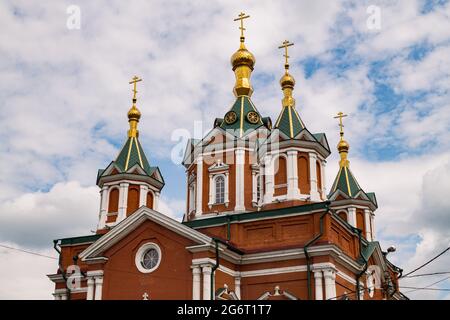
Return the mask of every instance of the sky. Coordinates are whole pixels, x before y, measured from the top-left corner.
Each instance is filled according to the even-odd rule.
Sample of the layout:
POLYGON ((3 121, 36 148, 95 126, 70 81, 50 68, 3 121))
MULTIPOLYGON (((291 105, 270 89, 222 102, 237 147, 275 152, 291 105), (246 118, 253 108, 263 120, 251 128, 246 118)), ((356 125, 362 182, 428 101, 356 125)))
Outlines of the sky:
MULTIPOLYGON (((340 110, 349 115, 345 120, 346 139, 350 144, 350 165, 363 190, 377 193, 379 208, 376 212, 376 235, 384 250, 392 244, 398 249, 388 257, 407 273, 450 246, 450 2, 437 0, 307 1, 147 1, 19 1, 2 0, 0 7, 0 244, 55 257, 52 239, 91 234, 96 227, 100 198, 95 181, 98 169, 104 168, 114 159, 125 140, 128 127, 126 113, 130 107, 131 89, 128 83, 135 74, 143 78, 138 87, 138 106, 141 111, 140 140, 151 163, 160 167, 166 183, 162 193, 161 212, 178 219, 182 216, 185 205, 185 169, 176 161, 184 148, 186 135, 198 138, 211 129, 215 118, 223 116, 233 102, 234 75, 229 62, 239 43, 238 23, 232 21, 242 10, 251 15, 246 21, 246 45, 257 58, 252 80, 254 88, 252 100, 262 115, 276 119, 281 109, 282 94, 278 82, 283 73, 283 52, 277 48, 286 38, 296 45, 290 48, 291 73, 297 82, 294 92, 299 112, 309 131, 326 133, 333 151, 328 160, 326 176, 328 191, 338 170, 338 155, 335 149, 339 136, 339 128, 333 116, 340 110)), ((56 260, 0 247, 0 299, 52 299, 53 285, 45 276, 56 271, 56 260)), ((450 289, 450 278, 442 275, 403 279, 401 285, 407 287, 425 287, 438 281, 432 288, 450 289)), ((450 292, 402 289, 410 299, 450 299, 450 292)), ((417 273, 449 272, 450 257, 448 253, 417 273)))

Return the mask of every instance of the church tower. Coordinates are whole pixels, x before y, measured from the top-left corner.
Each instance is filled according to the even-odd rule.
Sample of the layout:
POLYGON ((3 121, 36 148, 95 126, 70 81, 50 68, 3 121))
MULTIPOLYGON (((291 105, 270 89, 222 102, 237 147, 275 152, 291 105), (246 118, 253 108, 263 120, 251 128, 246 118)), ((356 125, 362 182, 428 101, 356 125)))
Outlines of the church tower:
POLYGON ((270 136, 260 148, 259 155, 265 169, 264 177, 265 179, 263 204, 264 208, 277 208, 316 202, 326 201, 325 174, 326 159, 330 153, 326 137, 324 133, 313 134, 307 129, 296 108, 296 102, 293 96, 293 92, 295 85, 295 79, 289 72, 289 59, 288 50, 293 44, 286 40, 278 49, 284 49, 285 64, 284 65, 285 71, 280 81, 281 88, 283 92, 282 109, 275 124, 270 136))
POLYGON ((375 193, 366 193, 360 186, 355 177, 350 169, 350 163, 348 159, 348 154, 350 147, 349 143, 344 139, 343 118, 348 117, 341 112, 334 118, 339 119, 340 133, 340 140, 337 146, 337 149, 340 155, 339 170, 331 189, 330 193, 328 197, 332 202, 332 208, 335 209, 339 217, 348 223, 353 227, 363 231, 363 236, 369 241, 375 241, 374 217, 374 213, 378 206, 375 193))
POLYGON ((267 137, 271 128, 271 119, 267 117, 262 117, 251 99, 253 91, 251 83, 251 76, 256 61, 254 55, 246 48, 244 32, 244 20, 250 17, 242 12, 235 20, 240 22, 241 35, 239 49, 231 56, 231 65, 236 79, 233 91, 235 100, 230 109, 225 113, 224 117, 215 119, 213 129, 201 140, 191 140, 188 144, 183 163, 187 171, 187 203, 185 221, 211 216, 223 213, 237 213, 257 210, 261 193, 260 170, 256 155, 256 149, 260 140, 267 137))
POLYGON ((130 82, 133 86, 133 92, 132 105, 128 113, 128 120, 129 124, 128 137, 116 159, 110 163, 106 169, 98 171, 97 184, 101 190, 101 201, 98 228, 98 233, 103 233, 123 220, 135 211, 142 206, 157 210, 160 192, 164 185, 164 180, 158 167, 151 167, 139 140, 139 135, 138 124, 141 117, 141 113, 136 105, 137 102, 136 93, 137 95, 136 84, 143 80, 135 76, 130 82))

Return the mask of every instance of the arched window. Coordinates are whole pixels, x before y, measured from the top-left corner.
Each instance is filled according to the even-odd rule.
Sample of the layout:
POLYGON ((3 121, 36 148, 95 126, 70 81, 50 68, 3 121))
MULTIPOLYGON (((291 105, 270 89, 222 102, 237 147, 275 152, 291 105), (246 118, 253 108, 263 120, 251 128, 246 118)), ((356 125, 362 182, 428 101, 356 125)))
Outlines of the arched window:
POLYGON ((140 196, 139 186, 134 185, 130 185, 128 190, 127 205, 127 215, 131 214, 136 211, 139 207, 139 194, 140 196))
POLYGON ((215 203, 217 204, 221 204, 225 202, 225 180, 223 176, 217 176, 215 180, 215 203))
POLYGON ((339 211, 338 214, 340 218, 347 222, 348 222, 347 215, 348 214, 344 211, 339 211))
POLYGON ((118 211, 119 192, 118 188, 114 188, 109 192, 108 207, 108 213, 117 213, 118 211))

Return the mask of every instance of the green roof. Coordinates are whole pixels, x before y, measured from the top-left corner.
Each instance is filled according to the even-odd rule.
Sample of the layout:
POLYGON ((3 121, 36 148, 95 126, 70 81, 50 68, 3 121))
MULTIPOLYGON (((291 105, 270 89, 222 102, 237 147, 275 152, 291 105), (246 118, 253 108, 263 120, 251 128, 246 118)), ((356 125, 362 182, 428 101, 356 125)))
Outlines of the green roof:
POLYGON ((374 241, 375 242, 370 242, 366 245, 363 244, 361 252, 361 256, 358 258, 358 262, 361 263, 363 263, 369 260, 376 248, 379 244, 378 242, 374 241))
POLYGON ((234 112, 236 115, 236 120, 232 123, 228 123, 225 121, 218 121, 222 119, 216 119, 216 125, 225 130, 233 130, 233 134, 237 137, 242 137, 246 135, 249 130, 254 130, 264 125, 263 120, 259 112, 254 105, 248 96, 239 96, 228 112, 234 112), (247 119, 247 115, 251 112, 255 112, 258 114, 259 118, 256 123, 252 123, 247 119))
POLYGON ((126 171, 130 168, 137 164, 149 175, 154 171, 150 166, 146 156, 139 141, 137 137, 129 137, 126 142, 115 161, 115 163, 122 171, 126 171))
POLYGON ((295 107, 291 106, 284 106, 279 116, 275 125, 275 128, 279 130, 292 139, 296 137, 301 131, 305 129, 305 126, 298 113, 295 107))
POLYGON ((286 208, 245 213, 228 215, 223 215, 209 218, 182 222, 186 225, 192 228, 198 228, 225 224, 229 222, 231 223, 264 218, 275 218, 281 216, 317 210, 326 209, 327 205, 327 202, 319 202, 321 203, 316 203, 286 208))
POLYGON ((100 234, 93 234, 95 235, 82 236, 59 239, 57 239, 61 241, 60 245, 63 246, 68 245, 72 245, 86 243, 92 243, 99 239, 102 235, 100 234))
POLYGON ((351 198, 355 196, 358 192, 362 190, 354 176, 348 166, 340 167, 338 174, 334 182, 331 190, 330 195, 339 190, 341 191, 351 198))

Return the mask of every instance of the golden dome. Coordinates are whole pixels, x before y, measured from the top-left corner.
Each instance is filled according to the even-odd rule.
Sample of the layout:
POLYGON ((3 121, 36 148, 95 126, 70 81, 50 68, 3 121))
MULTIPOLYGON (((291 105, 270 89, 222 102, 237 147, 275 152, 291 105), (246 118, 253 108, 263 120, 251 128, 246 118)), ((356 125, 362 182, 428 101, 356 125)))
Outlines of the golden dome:
POLYGON ((133 120, 138 122, 141 116, 141 112, 137 109, 135 105, 133 103, 133 105, 129 111, 128 110, 128 115, 129 121, 133 120))
POLYGON ((346 152, 348 153, 350 147, 346 140, 341 139, 337 146, 337 148, 340 153, 342 152, 346 152))
POLYGON ((286 71, 282 78, 280 80, 280 84, 282 88, 288 87, 289 88, 293 88, 295 85, 295 79, 286 71))
POLYGON ((248 66, 252 71, 253 69, 256 61, 254 55, 250 52, 248 51, 243 42, 241 42, 240 48, 232 55, 231 59, 231 63, 234 71, 237 67, 242 66, 248 66))

